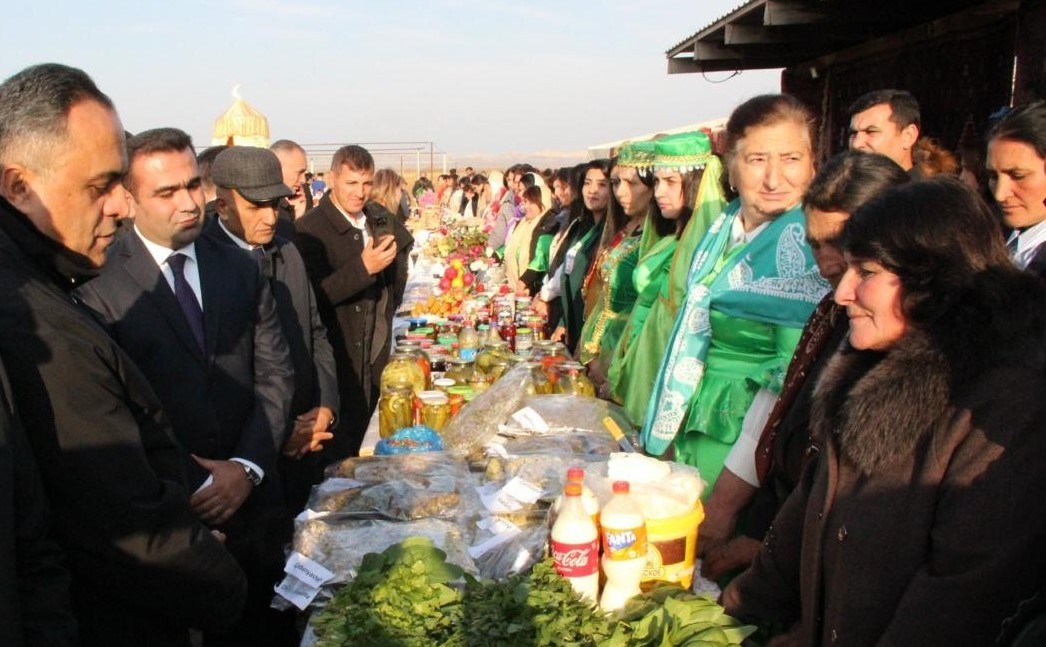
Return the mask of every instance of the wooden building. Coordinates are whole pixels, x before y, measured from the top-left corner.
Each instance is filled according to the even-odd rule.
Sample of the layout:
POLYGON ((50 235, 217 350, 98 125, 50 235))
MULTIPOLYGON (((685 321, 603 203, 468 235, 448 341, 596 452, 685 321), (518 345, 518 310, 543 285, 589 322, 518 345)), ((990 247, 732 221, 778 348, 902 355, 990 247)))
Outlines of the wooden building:
POLYGON ((668 73, 697 73, 782 68, 781 90, 799 97, 821 116, 821 153, 824 157, 847 147, 848 106, 864 92, 886 88, 906 89, 920 101, 923 135, 936 137, 948 148, 956 149, 964 132, 982 134, 991 114, 1005 107, 1046 96, 1046 0, 751 0, 667 50, 668 73))

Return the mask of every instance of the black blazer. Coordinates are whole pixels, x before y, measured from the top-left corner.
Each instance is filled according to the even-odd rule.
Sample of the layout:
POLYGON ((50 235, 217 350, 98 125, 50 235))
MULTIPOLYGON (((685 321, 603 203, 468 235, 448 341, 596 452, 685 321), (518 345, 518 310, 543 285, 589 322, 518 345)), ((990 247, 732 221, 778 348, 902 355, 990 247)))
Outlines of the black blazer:
POLYGON ((159 401, 143 374, 68 291, 89 277, 55 243, 35 230, 27 219, 0 198, 0 355, 10 378, 12 398, 28 436, 50 504, 53 535, 67 556, 72 579, 73 605, 83 645, 185 647, 190 626, 211 630, 233 624, 244 605, 247 581, 233 558, 199 521, 189 506, 181 453, 159 401))
POLYGON ((316 294, 320 316, 327 328, 337 367, 341 401, 341 430, 327 452, 327 459, 334 460, 356 453, 378 396, 377 384, 389 355, 392 319, 405 290, 409 252, 414 240, 400 220, 375 203, 368 203, 364 210, 370 232, 384 228, 394 234, 398 247, 397 258, 384 270, 375 275, 368 274, 362 262, 363 236, 337 209, 328 192, 315 208, 296 221, 297 234, 295 244, 300 251, 316 294))
POLYGON ((287 346, 282 334, 272 294, 255 261, 247 255, 203 235, 194 243, 199 267, 207 352, 202 351, 192 334, 172 290, 133 227, 111 244, 107 263, 100 276, 82 288, 82 298, 103 317, 114 339, 132 357, 153 385, 173 423, 175 436, 185 448, 191 491, 202 485, 208 474, 188 454, 214 459, 244 458, 258 464, 268 475, 273 474, 287 421, 293 386, 293 371, 287 346))

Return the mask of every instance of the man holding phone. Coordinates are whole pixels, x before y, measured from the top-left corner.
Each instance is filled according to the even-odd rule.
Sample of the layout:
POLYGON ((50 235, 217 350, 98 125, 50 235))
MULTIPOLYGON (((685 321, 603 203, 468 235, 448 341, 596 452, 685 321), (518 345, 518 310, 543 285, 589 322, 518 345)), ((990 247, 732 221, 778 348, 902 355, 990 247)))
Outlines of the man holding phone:
POLYGON ((341 407, 339 434, 325 446, 321 460, 328 463, 357 454, 369 419, 378 401, 380 375, 389 358, 393 315, 402 299, 407 277, 408 255, 414 240, 401 222, 378 204, 369 201, 374 175, 374 161, 369 152, 360 146, 351 145, 340 148, 333 156, 329 177, 330 190, 315 207, 296 222, 296 242, 315 290, 321 318, 328 330, 337 368, 341 407))

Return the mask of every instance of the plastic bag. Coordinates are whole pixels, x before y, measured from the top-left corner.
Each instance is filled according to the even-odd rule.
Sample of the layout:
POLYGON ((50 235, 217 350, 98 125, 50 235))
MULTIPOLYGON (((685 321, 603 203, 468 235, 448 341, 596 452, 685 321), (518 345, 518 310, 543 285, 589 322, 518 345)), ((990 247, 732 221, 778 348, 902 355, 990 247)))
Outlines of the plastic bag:
POLYGON ((546 551, 549 534, 549 527, 546 522, 546 512, 541 509, 509 515, 484 515, 478 520, 474 533, 474 540, 469 552, 481 577, 493 579, 500 579, 512 574, 527 571, 538 561, 543 558, 546 551))
POLYGON ((465 463, 445 453, 350 458, 328 469, 334 475, 313 488, 307 507, 312 512, 358 517, 371 516, 396 520, 411 520, 433 517, 454 520, 477 509, 478 505, 465 463))
POLYGON ((593 432, 581 431, 577 432, 563 432, 545 435, 498 438, 487 447, 488 454, 501 455, 525 455, 542 454, 584 456, 602 460, 619 450, 619 445, 608 433, 600 431, 593 432))
POLYGON ((458 414, 450 420, 441 432, 445 447, 450 451, 464 455, 487 444, 499 432, 499 425, 521 406, 526 394, 527 388, 532 385, 531 370, 527 365, 517 365, 509 370, 497 381, 460 410, 458 414))
POLYGON ((612 435, 605 420, 609 416, 626 436, 631 434, 632 428, 627 415, 621 407, 614 403, 596 398, 560 394, 558 395, 531 395, 524 399, 521 409, 528 409, 539 417, 535 419, 529 414, 512 413, 501 427, 501 434, 517 436, 584 431, 612 435))
POLYGON ((639 504, 648 518, 662 519, 686 514, 698 504, 703 487, 703 482, 697 469, 690 466, 670 461, 664 461, 637 454, 615 453, 607 460, 590 464, 586 472, 584 484, 599 498, 601 505, 605 505, 612 495, 612 485, 614 480, 628 480, 630 484, 630 494, 639 504))
POLYGON ((436 431, 424 425, 415 425, 397 431, 390 436, 379 441, 375 446, 374 454, 379 456, 436 451, 443 451, 442 439, 436 431))

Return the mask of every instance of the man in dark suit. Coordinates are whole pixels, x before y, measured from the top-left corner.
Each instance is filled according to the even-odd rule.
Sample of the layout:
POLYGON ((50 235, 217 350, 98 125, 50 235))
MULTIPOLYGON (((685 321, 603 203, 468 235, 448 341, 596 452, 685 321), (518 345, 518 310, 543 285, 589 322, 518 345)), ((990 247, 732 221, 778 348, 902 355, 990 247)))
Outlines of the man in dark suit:
POLYGON ((330 192, 322 198, 318 206, 297 221, 297 243, 317 295, 320 315, 328 330, 337 365, 341 404, 339 433, 327 444, 322 460, 329 462, 357 454, 369 419, 377 403, 380 375, 389 358, 393 316, 403 296, 407 276, 408 254, 414 241, 400 220, 375 203, 368 203, 373 182, 374 162, 369 152, 358 146, 344 146, 333 155, 330 176, 330 192))
POLYGON ((204 228, 205 234, 222 243, 243 250, 259 261, 272 289, 282 330, 289 346, 295 377, 291 416, 284 433, 283 456, 280 465, 290 510, 295 513, 303 508, 312 486, 321 480, 322 472, 315 453, 331 437, 339 402, 335 364, 326 329, 319 317, 315 297, 300 254, 292 242, 276 234, 281 197, 271 198, 280 190, 268 191, 281 183, 280 163, 273 152, 253 147, 235 146, 221 153, 213 163, 213 177, 216 184, 216 217, 209 219, 204 228))
POLYGON ((234 623, 242 607, 247 587, 240 567, 190 509, 184 466, 168 420, 153 389, 137 367, 70 292, 99 273, 114 235, 116 219, 128 211, 121 179, 127 167, 123 129, 111 102, 82 71, 50 63, 23 70, 0 85, 0 331, 0 355, 10 377, 11 397, 28 436, 51 508, 54 537, 68 557, 73 610, 78 619, 81 644, 90 647, 186 646, 189 626, 214 631, 234 623))
POLYGON ((278 158, 282 173, 282 182, 293 193, 279 201, 278 210, 277 235, 288 240, 293 240, 295 232, 294 224, 297 219, 314 207, 311 189, 304 181, 308 166, 307 154, 301 146, 295 142, 287 139, 281 139, 271 144, 270 149, 278 158))
POLYGON ((152 383, 172 420, 175 436, 183 446, 193 494, 191 501, 199 518, 227 534, 227 546, 249 576, 248 604, 243 621, 233 634, 221 637, 207 635, 207 644, 266 644, 276 633, 266 621, 272 585, 282 571, 282 494, 276 467, 294 383, 289 351, 280 329, 273 296, 255 261, 236 250, 199 235, 204 223, 204 204, 200 177, 190 138, 178 129, 163 128, 143 132, 128 141, 129 171, 124 181, 135 203, 135 226, 111 246, 108 264, 97 279, 82 289, 82 298, 102 315, 117 343, 128 352, 152 383))

